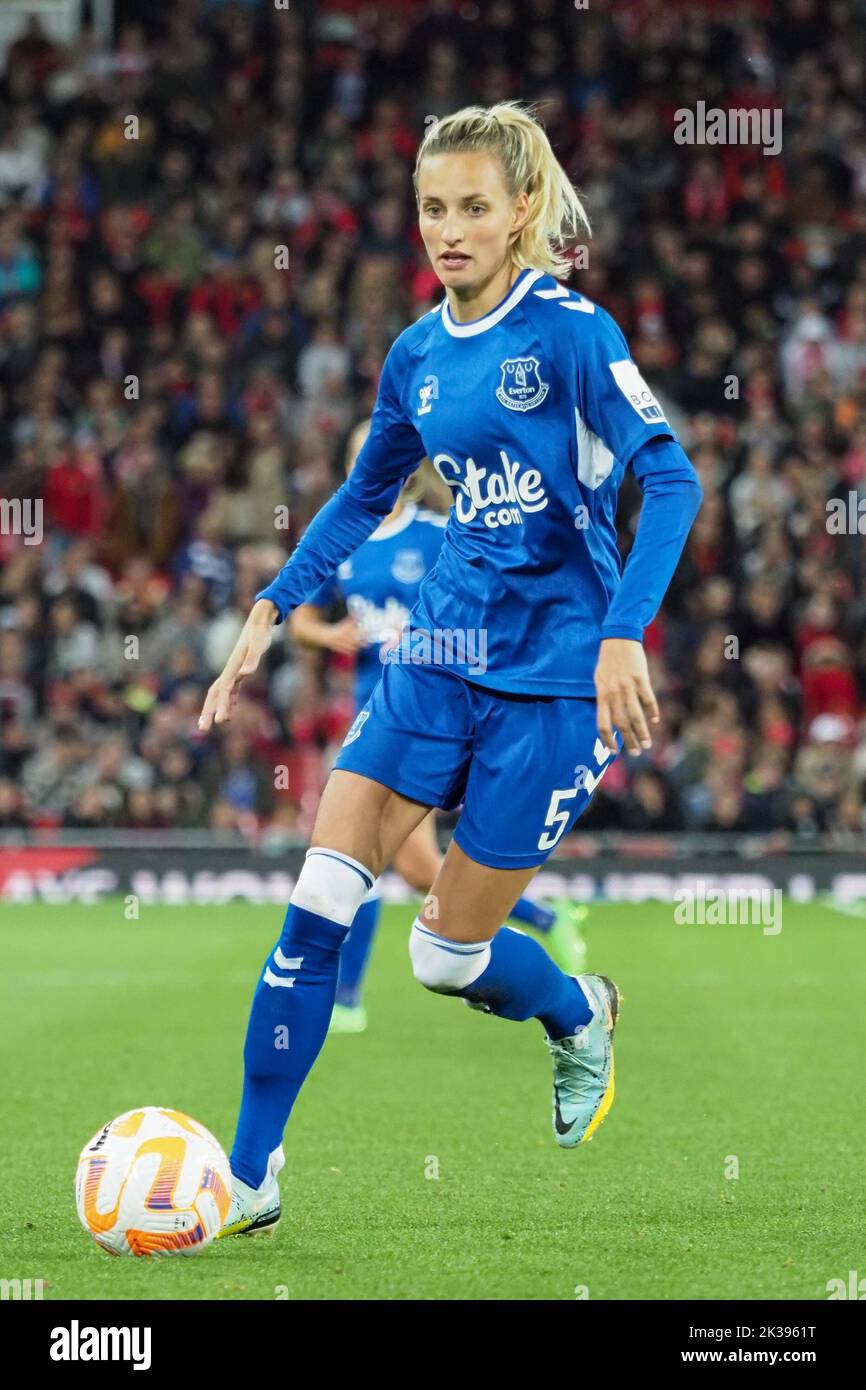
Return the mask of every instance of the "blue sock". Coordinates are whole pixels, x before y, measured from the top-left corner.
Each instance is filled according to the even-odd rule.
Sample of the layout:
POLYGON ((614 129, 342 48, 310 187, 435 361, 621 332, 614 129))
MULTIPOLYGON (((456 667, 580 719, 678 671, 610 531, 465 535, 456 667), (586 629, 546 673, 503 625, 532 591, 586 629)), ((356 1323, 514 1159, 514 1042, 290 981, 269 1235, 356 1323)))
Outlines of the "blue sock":
POLYGON ((549 908, 534 902, 526 897, 520 897, 517 901, 509 914, 510 918, 524 923, 543 933, 549 932, 556 919, 556 913, 549 908))
POLYGON ((375 897, 361 903, 352 922, 349 933, 341 949, 336 997, 336 1003, 349 1007, 359 1007, 364 976, 366 971, 373 939, 381 913, 381 898, 375 897))
MULTIPOLYGON (((541 944, 529 936, 508 927, 502 927, 490 941, 490 961, 479 977, 457 993, 503 1018, 519 1021, 538 1017, 549 1037, 555 1041, 573 1035, 579 1027, 591 1020, 592 1012, 584 993, 574 977, 566 975, 553 961, 541 944)), ((446 950, 453 944, 440 937, 446 950)))
POLYGON ((279 941, 265 964, 254 995, 244 1047, 244 1082, 241 1106, 230 1163, 233 1174, 252 1187, 258 1187, 264 1178, 270 1153, 280 1145, 287 1120, 302 1085, 325 1040, 333 1008, 341 947, 348 929, 341 924, 290 903, 279 941))

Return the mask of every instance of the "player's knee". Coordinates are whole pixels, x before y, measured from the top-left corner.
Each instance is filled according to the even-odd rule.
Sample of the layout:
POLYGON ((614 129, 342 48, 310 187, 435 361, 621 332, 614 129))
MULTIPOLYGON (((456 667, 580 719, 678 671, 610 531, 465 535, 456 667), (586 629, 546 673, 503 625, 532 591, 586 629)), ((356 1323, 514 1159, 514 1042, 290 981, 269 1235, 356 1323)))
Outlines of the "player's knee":
POLYGON ((369 892, 372 873, 357 861, 336 851, 313 847, 308 851, 290 899, 293 905, 349 927, 360 904, 369 892))
POLYGON ((475 981, 486 968, 490 958, 490 942, 467 944, 450 941, 432 932, 416 919, 409 940, 409 951, 415 978, 429 990, 446 994, 455 994, 475 981))

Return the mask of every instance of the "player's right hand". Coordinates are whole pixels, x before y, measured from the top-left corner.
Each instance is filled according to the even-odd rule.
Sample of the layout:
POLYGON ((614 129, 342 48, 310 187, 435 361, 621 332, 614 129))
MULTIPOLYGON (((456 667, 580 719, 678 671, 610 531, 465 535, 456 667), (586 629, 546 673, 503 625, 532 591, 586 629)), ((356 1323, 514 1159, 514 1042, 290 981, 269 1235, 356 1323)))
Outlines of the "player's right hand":
POLYGON ((328 647, 335 652, 353 654, 366 644, 364 634, 354 617, 347 616, 342 619, 329 625, 328 638, 328 647))
POLYGON ((234 710, 242 680, 256 670, 262 657, 270 646, 277 610, 270 601, 260 600, 253 608, 239 636, 235 646, 222 672, 209 688, 198 722, 198 729, 206 733, 214 723, 220 724, 229 720, 234 710))

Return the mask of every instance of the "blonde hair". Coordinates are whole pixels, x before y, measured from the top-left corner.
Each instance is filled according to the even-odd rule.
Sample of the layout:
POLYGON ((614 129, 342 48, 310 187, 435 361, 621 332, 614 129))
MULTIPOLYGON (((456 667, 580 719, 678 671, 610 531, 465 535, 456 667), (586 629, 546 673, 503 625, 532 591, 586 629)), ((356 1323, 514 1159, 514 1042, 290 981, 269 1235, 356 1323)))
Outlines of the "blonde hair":
MULTIPOLYGON (((402 506, 415 502, 442 513, 448 513, 452 500, 452 492, 433 467, 426 455, 416 470, 407 478, 395 501, 402 506)), ((367 418, 358 422, 352 429, 347 440, 345 457, 347 470, 353 465, 369 433, 371 420, 367 418)))
POLYGON ((436 471, 429 459, 425 456, 417 470, 408 477, 398 496, 398 500, 402 506, 414 502, 441 513, 447 513, 450 509, 452 498, 452 490, 442 479, 436 471))
POLYGON ((592 236, 589 220, 578 194, 555 155, 547 135, 530 106, 511 100, 487 107, 467 106, 430 124, 418 151, 413 179, 417 200, 419 171, 422 160, 431 154, 488 151, 498 159, 510 198, 525 192, 531 201, 528 219, 514 240, 511 251, 514 264, 520 268, 534 267, 563 280, 573 270, 573 261, 557 249, 583 235, 592 236))

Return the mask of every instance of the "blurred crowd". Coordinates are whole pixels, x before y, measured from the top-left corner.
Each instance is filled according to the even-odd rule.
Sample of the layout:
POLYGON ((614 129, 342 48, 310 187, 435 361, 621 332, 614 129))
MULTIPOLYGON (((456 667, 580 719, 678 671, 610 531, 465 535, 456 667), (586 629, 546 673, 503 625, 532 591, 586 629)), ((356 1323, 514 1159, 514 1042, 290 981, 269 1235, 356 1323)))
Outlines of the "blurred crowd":
MULTIPOLYGON (((591 215, 595 232, 569 283, 613 312, 700 474, 706 498, 669 597, 646 642, 662 717, 651 752, 610 769, 586 823, 627 830, 776 831, 780 836, 853 845, 863 832, 866 758, 866 8, 863 0, 632 0, 580 7, 567 0, 292 0, 292 4, 190 0, 117 0, 114 37, 59 46, 31 19, 7 52, 0 102, 0 497, 44 502, 43 541, 0 533, 0 826, 309 828, 329 758, 352 717, 350 658, 295 651, 280 638, 227 728, 203 739, 195 725, 204 691, 228 655, 256 590, 273 575, 339 480, 347 432, 372 408, 381 363, 394 337, 442 296, 418 236, 410 170, 426 122, 472 101, 532 100, 591 215), (781 110, 782 152, 768 157, 759 144, 683 145, 674 138, 678 108, 781 110), (830 500, 845 500, 846 525, 828 525, 830 500)), ((629 484, 620 505, 624 550, 635 528, 640 494, 629 484)))

